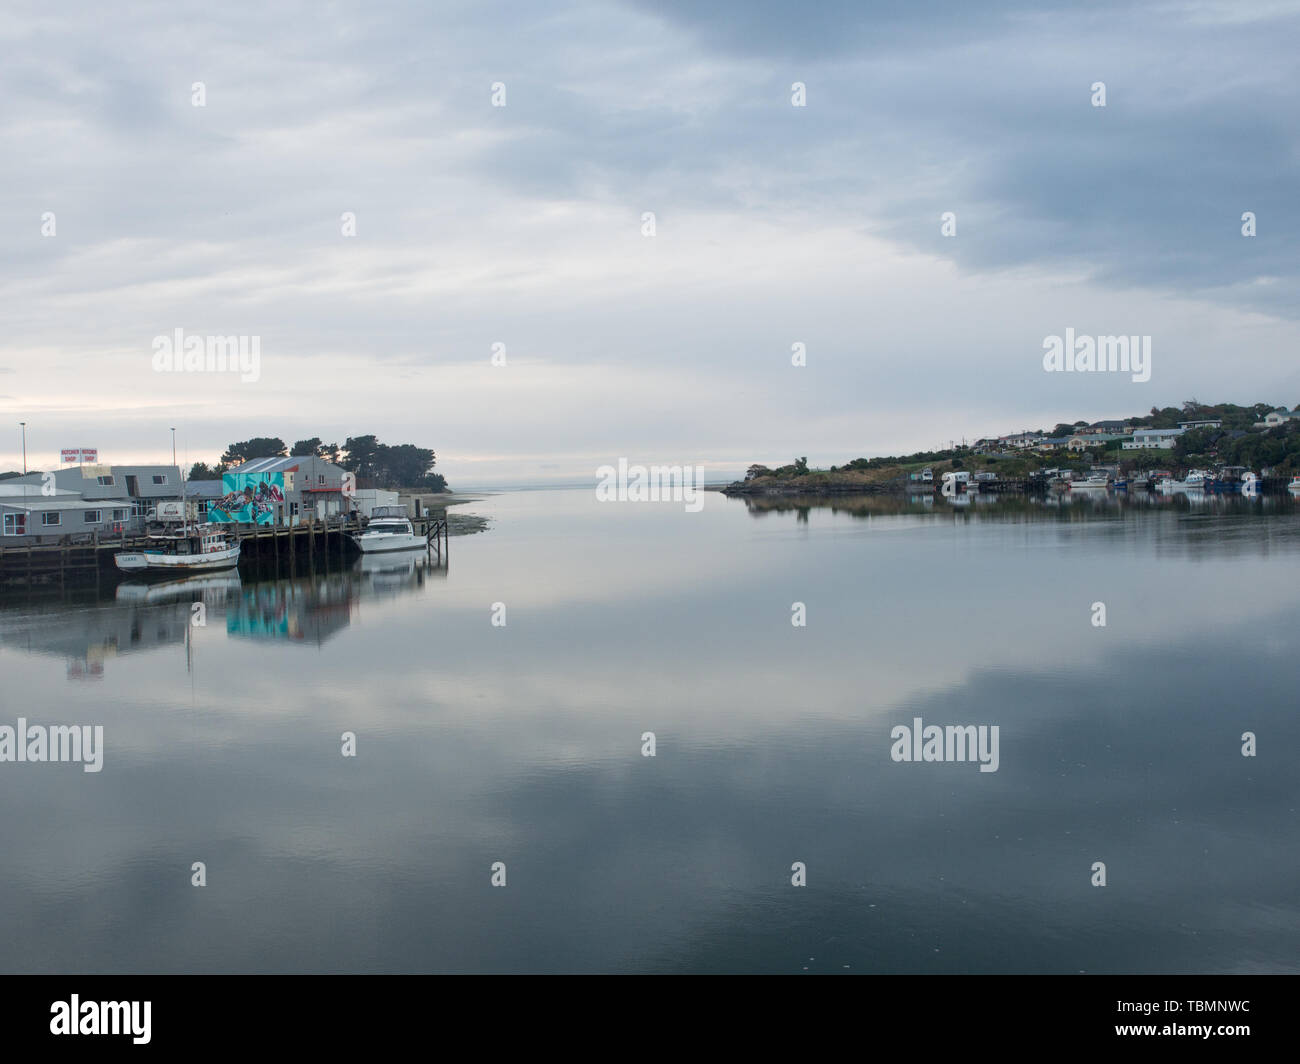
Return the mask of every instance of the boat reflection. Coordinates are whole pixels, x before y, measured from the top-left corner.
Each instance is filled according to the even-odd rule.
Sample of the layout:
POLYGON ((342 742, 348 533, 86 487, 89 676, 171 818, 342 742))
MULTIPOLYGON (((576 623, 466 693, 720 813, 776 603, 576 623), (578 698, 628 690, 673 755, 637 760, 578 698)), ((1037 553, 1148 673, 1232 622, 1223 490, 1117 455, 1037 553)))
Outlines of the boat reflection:
POLYGON ((91 603, 67 598, 35 604, 21 600, 0 601, 0 648, 64 659, 69 680, 102 679, 107 662, 122 655, 165 648, 184 649, 188 661, 198 632, 224 631, 227 637, 320 646, 346 628, 367 600, 378 602, 422 590, 430 578, 447 578, 447 565, 424 552, 406 552, 399 556, 365 555, 346 568, 264 579, 242 575, 237 571, 196 575, 163 583, 123 582, 91 603))

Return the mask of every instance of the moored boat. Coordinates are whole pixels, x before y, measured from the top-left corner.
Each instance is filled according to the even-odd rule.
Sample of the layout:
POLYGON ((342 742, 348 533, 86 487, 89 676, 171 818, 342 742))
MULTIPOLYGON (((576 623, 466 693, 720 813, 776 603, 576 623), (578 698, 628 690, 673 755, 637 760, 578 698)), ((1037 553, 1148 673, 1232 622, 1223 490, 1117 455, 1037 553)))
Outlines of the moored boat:
POLYGON ((1235 493, 1242 489, 1248 477, 1253 481, 1256 477, 1244 467, 1236 466, 1228 466, 1220 469, 1212 475, 1208 475, 1203 483, 1206 491, 1221 493, 1235 493))
POLYGON ((121 551, 113 556, 118 571, 148 578, 159 577, 173 579, 193 573, 214 572, 234 568, 238 563, 241 548, 238 540, 231 543, 225 529, 219 525, 205 523, 196 526, 152 534, 148 537, 148 546, 138 551, 121 551))
POLYGON ((424 549, 428 548, 428 540, 414 531, 411 521, 402 507, 377 507, 372 513, 369 524, 361 533, 353 535, 352 539, 363 553, 383 553, 397 551, 424 549))

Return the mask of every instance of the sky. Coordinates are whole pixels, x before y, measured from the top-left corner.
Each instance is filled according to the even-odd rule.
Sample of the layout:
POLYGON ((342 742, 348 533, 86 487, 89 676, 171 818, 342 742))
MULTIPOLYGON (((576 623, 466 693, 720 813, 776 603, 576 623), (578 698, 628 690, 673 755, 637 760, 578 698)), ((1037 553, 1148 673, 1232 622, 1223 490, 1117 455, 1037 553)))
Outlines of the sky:
POLYGON ((952 440, 1135 414, 1185 401, 1299 404, 1300 0, 1193 0, 1163 3, 854 2, 802 5, 766 0, 574 3, 146 3, 11 3, 0 21, 0 321, 0 469, 20 468, 23 420, 30 468, 53 468, 61 448, 97 447, 101 462, 169 461, 174 425, 180 462, 214 461, 230 442, 258 436, 339 441, 358 434, 433 448, 452 488, 594 478, 598 465, 631 462, 703 465, 712 477, 806 455, 814 465, 945 446, 952 440), (1043 341, 1064 333, 1151 337, 1151 374, 1046 372, 1043 341), (156 337, 242 336, 259 346, 256 380, 205 370, 159 371, 156 337))

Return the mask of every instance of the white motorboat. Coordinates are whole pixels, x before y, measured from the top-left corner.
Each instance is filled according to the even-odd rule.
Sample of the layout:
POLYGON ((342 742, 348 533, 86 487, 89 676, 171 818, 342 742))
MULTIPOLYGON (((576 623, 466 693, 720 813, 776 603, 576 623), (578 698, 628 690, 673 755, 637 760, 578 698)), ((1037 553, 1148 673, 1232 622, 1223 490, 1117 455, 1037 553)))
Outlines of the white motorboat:
POLYGON ((1157 489, 1162 493, 1187 492, 1202 493, 1207 487, 1213 476, 1204 471, 1193 469, 1188 472, 1183 480, 1179 481, 1167 476, 1160 480, 1157 485, 1157 489))
POLYGON ((122 572, 145 577, 162 577, 173 579, 193 573, 213 572, 234 568, 239 560, 240 544, 237 540, 231 543, 224 527, 206 522, 190 528, 152 534, 148 538, 149 545, 142 550, 118 552, 114 556, 116 567, 122 572))
POLYGON ((1288 485, 1288 491, 1293 493, 1300 492, 1300 475, 1298 475, 1292 477, 1292 478, 1288 485))
POLYGON ((1110 479, 1108 475, 1102 474, 1095 474, 1081 480, 1074 480, 1069 483, 1069 488, 1071 491, 1083 489, 1098 490, 1106 490, 1110 485, 1110 479))
POLYGON ((353 535, 352 539, 363 553, 379 553, 423 549, 429 548, 427 538, 417 534, 402 507, 376 507, 366 528, 361 533, 353 535))

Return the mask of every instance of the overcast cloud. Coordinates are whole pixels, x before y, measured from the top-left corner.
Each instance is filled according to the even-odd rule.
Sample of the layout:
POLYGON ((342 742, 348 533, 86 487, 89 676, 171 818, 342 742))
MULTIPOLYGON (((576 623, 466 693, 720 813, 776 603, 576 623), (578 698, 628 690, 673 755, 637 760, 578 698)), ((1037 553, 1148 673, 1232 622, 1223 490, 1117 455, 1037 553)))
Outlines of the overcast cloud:
POLYGON ((27 420, 29 465, 49 468, 61 447, 97 446, 104 461, 166 459, 175 424, 183 459, 212 461, 230 441, 263 434, 336 440, 362 433, 434 447, 452 486, 587 475, 616 457, 700 463, 718 472, 803 455, 824 463, 1073 419, 1119 416, 1185 400, 1300 403, 1298 271, 1300 2, 825 4, 644 2, 628 3, 122 4, 10 3, 0 27, 0 224, 1 402, 13 429, 0 435, 0 469, 20 463, 18 421, 27 420), (1152 335, 1152 379, 1043 372, 1043 338, 1065 331, 1152 335), (152 338, 175 331, 261 337, 259 382, 153 371, 152 338), (808 366, 790 366, 792 343, 807 344, 808 366), (807 85, 807 107, 791 106, 791 83, 807 85), (1258 235, 1242 237, 1242 212, 1256 213, 1258 235), (940 235, 943 212, 956 212, 957 235, 940 235), (493 82, 506 84, 506 107, 490 106, 493 82), (506 344, 506 367, 489 363, 493 342, 506 344), (342 213, 356 213, 356 237, 341 235, 342 213), (191 106, 192 83, 204 82, 207 106, 191 106), (1095 81, 1106 83, 1106 107, 1090 103, 1095 81), (57 235, 42 236, 43 213, 55 212, 57 235), (656 214, 656 235, 641 235, 645 211, 656 214))

